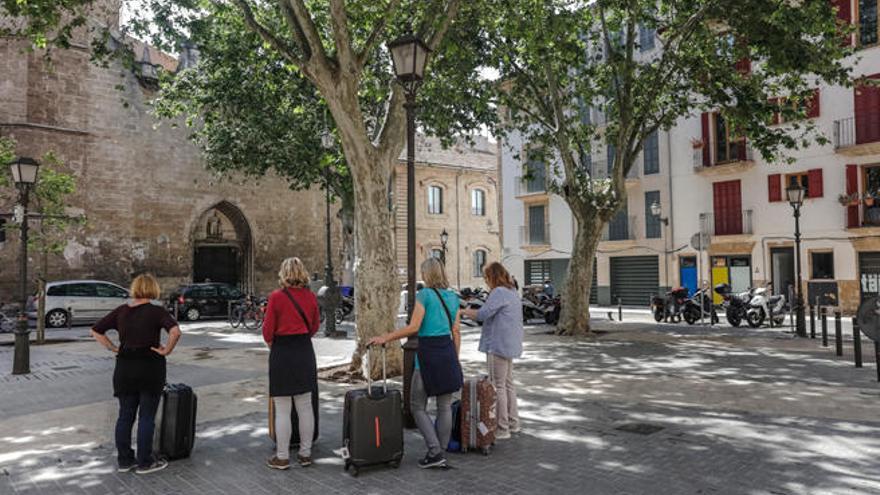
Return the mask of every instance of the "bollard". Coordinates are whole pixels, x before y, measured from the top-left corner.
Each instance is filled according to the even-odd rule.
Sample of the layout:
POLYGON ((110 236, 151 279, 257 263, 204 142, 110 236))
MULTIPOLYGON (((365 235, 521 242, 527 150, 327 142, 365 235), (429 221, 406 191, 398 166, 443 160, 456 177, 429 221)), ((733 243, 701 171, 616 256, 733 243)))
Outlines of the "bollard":
POLYGON ((815 313, 813 304, 809 306, 810 311, 810 338, 815 340, 816 336, 815 313))
POLYGON ((73 318, 74 317, 72 308, 71 307, 67 307, 67 316, 68 314, 67 323, 67 329, 71 331, 73 318))
POLYGON ((622 321, 622 299, 620 298, 618 298, 618 321, 622 321))
POLYGON ((854 363, 856 368, 861 368, 863 364, 862 361, 862 353, 861 346, 860 329, 857 322, 857 318, 854 317, 852 320, 853 330, 853 341, 854 359, 854 363))
POLYGON ((822 347, 828 347, 828 343, 827 320, 827 315, 825 307, 820 307, 821 330, 822 334, 822 347))
POLYGON ((880 382, 880 342, 874 340, 875 362, 877 369, 877 381, 880 382))
POLYGON ((836 356, 843 356, 842 328, 841 315, 840 311, 834 311, 835 323, 835 334, 836 356))

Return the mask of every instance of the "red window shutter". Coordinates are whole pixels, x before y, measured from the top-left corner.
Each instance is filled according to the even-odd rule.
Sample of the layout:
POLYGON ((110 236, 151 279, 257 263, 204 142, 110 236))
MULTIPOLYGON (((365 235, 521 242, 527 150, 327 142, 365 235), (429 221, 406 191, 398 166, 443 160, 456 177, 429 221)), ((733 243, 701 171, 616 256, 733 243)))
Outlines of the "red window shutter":
MULTIPOLYGON (((880 87, 862 84, 855 86, 854 91, 855 127, 855 144, 861 144, 880 141, 880 87)), ((874 79, 880 78, 880 74, 875 74, 868 77, 874 79)))
POLYGON ((705 112, 701 116, 702 142, 702 156, 703 166, 707 167, 711 166, 710 130, 709 121, 709 114, 705 112))
POLYGON ((768 202, 777 202, 782 200, 781 185, 781 174, 772 174, 768 176, 768 202))
POLYGON ((823 197, 823 180, 822 169, 810 169, 808 172, 808 192, 810 198, 819 198, 823 197))
MULTIPOLYGON (((837 11, 837 16, 838 20, 846 24, 850 24, 852 21, 851 16, 852 18, 851 0, 832 0, 832 5, 837 11)), ((845 45, 849 45, 852 43, 851 39, 851 35, 847 35, 842 43, 845 45)))
POLYGON ((750 58, 745 57, 735 62, 735 68, 740 74, 745 75, 751 74, 750 73, 751 66, 750 62, 750 58))
POLYGON ((819 117, 820 113, 820 92, 819 88, 816 88, 813 93, 813 96, 807 100, 806 104, 807 106, 806 118, 814 118, 819 117))
MULTIPOLYGON (((846 195, 858 194, 858 166, 850 164, 846 166, 846 195)), ((859 227, 859 206, 858 203, 847 206, 847 228, 859 227)))
MULTIPOLYGON (((773 115, 771 119, 771 125, 777 125, 781 123, 781 117, 779 111, 774 109, 773 115)), ((780 105, 780 98, 771 98, 768 102, 770 106, 771 106, 775 109, 780 105)))
POLYGON ((713 198, 715 229, 714 235, 735 235, 742 234, 742 213, 740 180, 733 180, 713 183, 713 198))

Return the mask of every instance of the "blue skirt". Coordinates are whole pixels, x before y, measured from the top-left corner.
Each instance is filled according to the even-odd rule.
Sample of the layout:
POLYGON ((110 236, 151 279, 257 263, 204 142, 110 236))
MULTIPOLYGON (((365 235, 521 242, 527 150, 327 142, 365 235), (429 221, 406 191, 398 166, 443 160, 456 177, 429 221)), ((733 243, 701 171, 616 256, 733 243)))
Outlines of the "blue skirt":
POLYGON ((427 396, 432 397, 453 393, 461 389, 463 382, 463 375, 452 338, 448 336, 419 337, 417 353, 419 364, 419 369, 427 396))

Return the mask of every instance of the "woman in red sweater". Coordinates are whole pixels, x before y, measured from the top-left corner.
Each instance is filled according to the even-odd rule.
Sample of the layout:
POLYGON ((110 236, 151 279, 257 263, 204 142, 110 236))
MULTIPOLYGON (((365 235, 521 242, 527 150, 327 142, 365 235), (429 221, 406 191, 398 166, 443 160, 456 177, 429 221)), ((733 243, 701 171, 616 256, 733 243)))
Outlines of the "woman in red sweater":
POLYGON ((270 348, 269 367, 269 382, 270 396, 275 408, 275 423, 276 455, 268 460, 268 467, 276 469, 288 469, 292 429, 291 415, 294 407, 298 418, 299 448, 297 460, 302 467, 311 466, 311 448, 313 440, 317 437, 316 421, 317 397, 317 368, 311 338, 319 328, 320 320, 317 298, 308 287, 308 272, 299 258, 288 258, 283 261, 279 272, 280 288, 270 295, 262 328, 264 340, 270 348))

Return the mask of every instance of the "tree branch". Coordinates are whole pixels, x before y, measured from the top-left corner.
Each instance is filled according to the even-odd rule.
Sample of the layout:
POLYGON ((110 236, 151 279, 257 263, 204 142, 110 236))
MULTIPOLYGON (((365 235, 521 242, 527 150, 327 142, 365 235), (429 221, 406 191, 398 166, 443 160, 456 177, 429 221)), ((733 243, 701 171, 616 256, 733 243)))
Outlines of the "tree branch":
POLYGON ((432 52, 437 50, 439 46, 442 42, 451 24, 455 19, 460 8, 461 2, 460 0, 449 0, 441 19, 440 24, 428 39, 427 44, 429 48, 432 52))
POLYGON ((383 155, 399 153, 399 147, 394 145, 401 142, 406 130, 406 118, 403 109, 404 99, 404 88, 399 84, 393 84, 391 92, 388 99, 386 112, 382 127, 378 133, 377 144, 379 148, 379 152, 383 155))
POLYGON ((289 3, 285 0, 278 0, 279 6, 283 16, 293 31, 293 38, 299 49, 303 54, 304 61, 308 61, 311 57, 312 52, 309 45, 302 28, 295 16, 295 15, 289 3))
POLYGON ((271 46, 290 62, 301 67, 305 64, 305 60, 296 54, 284 43, 270 32, 256 20, 253 10, 246 0, 233 0, 242 12, 245 22, 251 30, 258 34, 263 40, 271 46))
POLYGON ((382 15, 368 36, 363 46, 356 56, 356 62, 358 70, 362 70, 368 58, 379 42, 389 19, 391 18, 401 2, 401 0, 390 0, 382 15))
POLYGON ((352 74, 356 74, 359 70, 353 50, 349 31, 347 14, 344 0, 330 0, 330 17, 331 29, 335 45, 340 68, 352 74))
POLYGON ((297 22, 302 30, 304 38, 307 42, 313 56, 317 56, 327 67, 327 56, 320 36, 311 14, 305 5, 303 0, 288 0, 289 4, 297 22))

